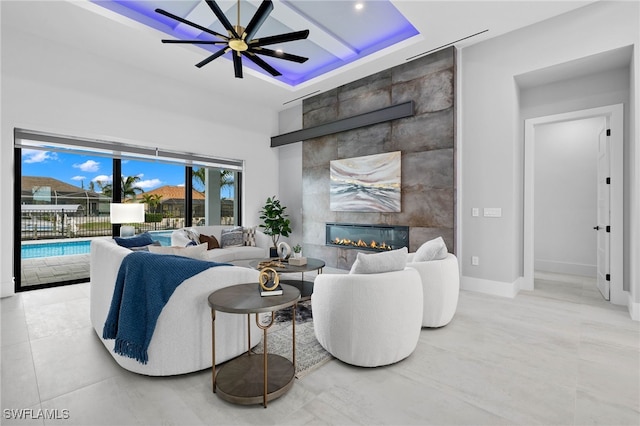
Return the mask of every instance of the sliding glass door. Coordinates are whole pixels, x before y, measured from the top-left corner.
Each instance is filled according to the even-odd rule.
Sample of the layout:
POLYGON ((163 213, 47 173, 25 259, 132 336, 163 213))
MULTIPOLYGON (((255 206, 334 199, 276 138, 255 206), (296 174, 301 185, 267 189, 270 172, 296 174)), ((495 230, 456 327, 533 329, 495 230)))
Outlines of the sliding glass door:
POLYGON ((115 226, 110 221, 110 203, 144 203, 145 221, 134 225, 136 233, 151 232, 154 239, 165 245, 170 245, 170 235, 173 229, 194 225, 240 224, 239 203, 242 163, 238 161, 207 159, 178 153, 166 153, 160 158, 157 150, 146 155, 143 148, 117 146, 117 151, 106 142, 85 141, 88 146, 83 146, 81 141, 55 136, 16 131, 14 200, 15 206, 14 249, 14 274, 18 291, 89 281, 90 240, 94 238, 111 237, 115 226), (26 134, 35 137, 27 139, 26 134))

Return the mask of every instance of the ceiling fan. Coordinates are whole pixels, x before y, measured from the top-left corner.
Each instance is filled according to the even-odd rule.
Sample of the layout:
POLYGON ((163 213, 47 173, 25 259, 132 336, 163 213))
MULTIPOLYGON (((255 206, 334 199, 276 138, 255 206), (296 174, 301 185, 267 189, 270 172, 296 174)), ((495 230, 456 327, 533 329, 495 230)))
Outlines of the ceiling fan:
POLYGON ((283 75, 257 55, 263 55, 304 64, 309 58, 264 48, 264 46, 304 39, 308 38, 309 30, 298 31, 255 39, 253 38, 268 16, 273 9, 272 0, 264 0, 246 27, 240 26, 240 0, 238 0, 238 22, 234 27, 229 21, 215 1, 211 0, 205 0, 217 18, 228 32, 228 36, 218 33, 159 8, 154 11, 158 13, 180 22, 188 25, 221 39, 222 40, 162 40, 162 43, 189 44, 200 44, 221 45, 222 49, 195 65, 200 68, 231 50, 232 54, 235 76, 237 78, 243 78, 242 63, 242 55, 275 77, 283 75))

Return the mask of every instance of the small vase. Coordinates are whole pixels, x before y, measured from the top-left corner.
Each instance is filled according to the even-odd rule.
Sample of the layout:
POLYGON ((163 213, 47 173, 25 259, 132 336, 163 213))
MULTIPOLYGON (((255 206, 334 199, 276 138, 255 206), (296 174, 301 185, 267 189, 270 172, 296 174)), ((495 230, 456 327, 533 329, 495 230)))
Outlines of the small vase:
POLYGON ((302 252, 294 252, 293 255, 294 258, 298 259, 302 257, 302 252))

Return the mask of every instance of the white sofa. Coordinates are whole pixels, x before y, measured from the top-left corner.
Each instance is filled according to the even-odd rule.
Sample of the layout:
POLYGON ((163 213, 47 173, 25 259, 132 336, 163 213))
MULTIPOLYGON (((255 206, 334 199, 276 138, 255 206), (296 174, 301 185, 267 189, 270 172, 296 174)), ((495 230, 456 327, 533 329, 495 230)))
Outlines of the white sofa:
POLYGON ((458 262, 455 255, 448 253, 444 259, 414 262, 415 253, 409 253, 407 259, 407 266, 416 269, 420 275, 423 287, 423 298, 424 296, 422 327, 441 327, 449 323, 452 319, 456 311, 459 294, 460 283, 458 262))
MULTIPOLYGON (((256 228, 255 236, 256 242, 256 246, 249 246, 220 248, 207 251, 205 259, 218 262, 230 262, 242 260, 269 258, 269 248, 272 244, 271 238, 256 228)), ((233 228, 233 226, 217 225, 211 226, 193 226, 191 228, 202 234, 213 236, 221 243, 221 236, 222 230, 233 228)), ((191 242, 184 231, 185 227, 172 232, 171 237, 171 242, 172 246, 184 247, 191 242)))
POLYGON ((395 363, 409 356, 416 348, 421 330, 423 302, 422 285, 418 272, 412 268, 397 271, 368 274, 320 274, 315 278, 312 302, 315 335, 320 344, 335 357, 349 364, 365 367, 373 367, 395 363))
MULTIPOLYGON (((115 341, 102 339, 103 329, 109 310, 120 265, 124 257, 132 251, 117 245, 114 239, 94 239, 91 244, 90 267, 90 316, 93 327, 107 349, 120 366, 133 372, 151 376, 164 376, 182 374, 210 368, 212 364, 211 313, 207 299, 210 293, 218 289, 235 284, 249 282, 258 282, 258 271, 235 266, 219 266, 208 269, 184 281, 174 292, 160 314, 148 350, 148 364, 142 364, 133 359, 116 354, 113 350, 115 341)), ((216 363, 222 363, 247 351, 247 316, 216 312, 216 363)), ((250 323, 252 345, 260 342, 261 334, 252 315, 250 323)))

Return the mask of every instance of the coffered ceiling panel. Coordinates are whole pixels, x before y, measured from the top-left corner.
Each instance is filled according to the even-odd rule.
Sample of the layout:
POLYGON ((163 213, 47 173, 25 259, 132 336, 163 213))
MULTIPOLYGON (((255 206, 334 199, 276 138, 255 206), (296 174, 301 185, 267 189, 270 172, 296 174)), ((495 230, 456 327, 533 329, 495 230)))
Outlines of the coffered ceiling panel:
MULTIPOLYGON (((350 1, 275 0, 273 10, 254 36, 259 38, 309 29, 308 39, 270 45, 270 49, 309 58, 305 63, 297 63, 277 58, 261 56, 267 63, 283 74, 275 78, 288 85, 295 86, 418 35, 418 31, 389 0, 380 0, 364 2, 350 1)), ((95 0, 94 3, 162 32, 170 39, 213 41, 218 40, 215 36, 156 12, 158 8, 191 22, 224 35, 229 34, 204 0, 165 1, 161 0, 144 0, 140 1, 126 0, 95 0)), ((236 1, 220 0, 216 2, 231 24, 246 27, 262 2, 250 0, 236 1)), ((204 59, 222 48, 218 45, 199 44, 204 59)), ((267 72, 250 61, 244 60, 242 65, 269 76, 267 72)), ((229 73, 233 72, 232 56, 234 51, 229 51, 220 58, 228 62, 229 73)), ((166 46, 167 60, 171 60, 172 50, 182 48, 175 43, 166 46)))

